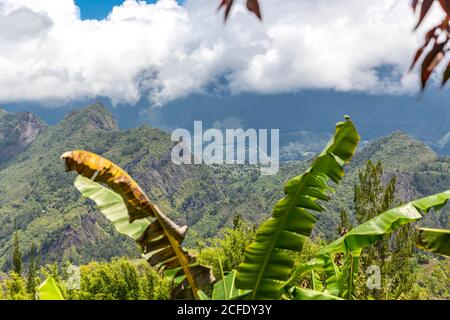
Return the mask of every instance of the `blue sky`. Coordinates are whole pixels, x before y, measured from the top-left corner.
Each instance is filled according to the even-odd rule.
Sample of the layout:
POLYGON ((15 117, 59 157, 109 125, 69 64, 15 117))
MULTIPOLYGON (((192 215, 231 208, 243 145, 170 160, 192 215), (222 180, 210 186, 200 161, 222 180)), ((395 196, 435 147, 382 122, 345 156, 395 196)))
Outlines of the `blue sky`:
MULTIPOLYGON (((105 18, 114 6, 122 4, 125 0, 75 0, 76 4, 80 7, 81 17, 83 20, 88 19, 101 19, 105 18)), ((147 0, 146 3, 155 3, 157 0, 147 0)))

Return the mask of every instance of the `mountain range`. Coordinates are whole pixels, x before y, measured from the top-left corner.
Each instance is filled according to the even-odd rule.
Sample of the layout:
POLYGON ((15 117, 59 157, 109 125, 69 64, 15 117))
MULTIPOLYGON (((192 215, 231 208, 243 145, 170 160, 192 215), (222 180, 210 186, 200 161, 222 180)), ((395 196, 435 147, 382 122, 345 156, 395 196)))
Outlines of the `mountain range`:
MULTIPOLYGON (((306 169, 311 158, 328 137, 327 131, 331 132, 333 127, 323 129, 322 135, 307 131, 291 132, 289 153, 284 153, 285 159, 278 174, 271 176, 261 176, 258 170, 250 166, 222 166, 188 165, 179 166, 172 163, 170 133, 146 125, 126 130, 120 129, 112 113, 101 104, 94 104, 86 108, 73 110, 56 124, 47 124, 37 116, 29 112, 11 113, 0 109, 0 267, 4 270, 10 268, 14 237, 14 229, 16 224, 21 239, 22 251, 26 254, 32 242, 39 244, 42 262, 70 260, 74 264, 86 263, 91 260, 104 260, 116 256, 136 257, 138 251, 132 241, 119 235, 89 201, 81 197, 73 185, 74 175, 66 173, 59 156, 65 151, 81 149, 97 153, 113 161, 129 172, 161 210, 179 223, 186 223, 191 227, 186 245, 193 245, 217 235, 222 227, 229 225, 237 213, 255 225, 267 218, 274 203, 282 196, 283 184, 286 180, 299 174, 306 169), (304 160, 296 160, 297 156, 289 156, 297 148, 301 149, 304 160)), ((365 143, 351 164, 346 167, 347 175, 333 199, 326 206, 327 211, 319 215, 319 223, 316 233, 329 240, 337 236, 338 211, 342 208, 352 211, 353 186, 361 169, 369 159, 382 161, 385 167, 385 180, 395 174, 398 178, 397 195, 404 201, 450 188, 450 157, 437 155, 429 146, 401 132, 396 132, 381 138, 365 143)), ((429 216, 425 221, 426 225, 448 227, 448 209, 429 216)), ((342 120, 336 116, 335 122, 342 120)))
POLYGON ((400 130, 417 140, 427 143, 437 153, 443 155, 450 154, 450 91, 445 89, 440 90, 432 86, 420 95, 398 94, 376 94, 357 92, 338 92, 330 90, 304 90, 297 92, 278 94, 260 94, 242 93, 231 95, 226 93, 216 92, 201 94, 195 94, 170 102, 162 107, 152 106, 145 97, 134 105, 113 105, 109 99, 101 97, 69 102, 64 105, 49 106, 37 103, 25 102, 2 105, 7 111, 14 112, 28 110, 39 116, 47 123, 53 125, 59 123, 71 110, 100 101, 112 112, 120 129, 130 129, 146 124, 169 132, 178 128, 192 129, 194 121, 202 120, 204 128, 238 127, 260 129, 280 129, 281 148, 285 150, 285 160, 302 159, 320 150, 331 135, 336 119, 340 119, 347 114, 358 124, 358 128, 365 141, 374 140, 400 130))

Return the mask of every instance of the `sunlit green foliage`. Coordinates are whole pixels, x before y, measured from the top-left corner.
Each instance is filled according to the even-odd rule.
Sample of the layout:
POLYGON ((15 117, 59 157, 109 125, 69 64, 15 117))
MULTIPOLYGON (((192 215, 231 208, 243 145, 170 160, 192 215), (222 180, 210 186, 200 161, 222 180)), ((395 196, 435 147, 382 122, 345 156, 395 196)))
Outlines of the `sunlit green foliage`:
POLYGON ((226 273, 237 269, 239 265, 243 260, 246 247, 253 242, 256 232, 255 226, 253 226, 247 222, 244 221, 240 216, 236 216, 234 220, 234 224, 233 228, 226 228, 222 230, 220 236, 211 240, 210 243, 199 244, 198 255, 199 262, 205 265, 209 265, 213 267, 215 277, 220 280, 222 278, 220 262, 223 270, 226 273))
POLYGON ((48 277, 42 284, 41 283, 37 289, 37 298, 40 300, 65 300, 60 288, 58 284, 54 278, 52 277, 48 277))
POLYGON ((29 295, 26 289, 26 282, 20 275, 13 271, 10 273, 8 278, 1 283, 3 287, 4 291, 3 293, 4 299, 9 300, 30 300, 34 298, 29 295))
MULTIPOLYGON (((79 287, 76 281, 70 283, 76 287, 69 286, 68 277, 65 267, 54 264, 43 266, 39 271, 38 283, 42 282, 46 279, 54 279, 66 300, 164 300, 169 298, 170 282, 164 278, 148 265, 145 261, 139 260, 130 261, 123 258, 115 259, 110 262, 92 262, 86 265, 80 267, 80 276, 79 287)), ((25 279, 14 272, 12 272, 7 279, 0 281, 0 286, 3 290, 3 299, 10 300, 30 300, 34 298, 34 295, 28 293, 25 279)))
POLYGON ((128 261, 124 259, 116 259, 109 263, 104 263, 92 262, 80 268, 81 276, 81 285, 79 289, 67 290, 67 299, 80 300, 163 300, 168 298, 169 292, 169 282, 163 278, 144 261, 128 261))
POLYGON ((417 275, 417 279, 413 286, 411 291, 404 295, 404 299, 425 300, 450 300, 450 259, 446 259, 438 260, 434 258, 428 260, 427 264, 423 265, 418 265, 415 270, 417 275))

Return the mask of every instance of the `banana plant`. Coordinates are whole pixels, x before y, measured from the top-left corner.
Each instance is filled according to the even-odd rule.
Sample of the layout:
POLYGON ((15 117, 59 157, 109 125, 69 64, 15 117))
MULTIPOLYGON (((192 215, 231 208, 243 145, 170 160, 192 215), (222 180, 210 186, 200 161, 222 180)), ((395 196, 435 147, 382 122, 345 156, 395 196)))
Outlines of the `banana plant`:
POLYGON ((306 288, 292 287, 289 291, 294 300, 343 300, 343 299, 328 293, 314 290, 306 288))
POLYGON ((56 281, 53 277, 48 277, 37 289, 36 296, 37 294, 37 299, 42 300, 64 300, 63 294, 62 293, 56 281))
POLYGON ((419 228, 419 234, 418 239, 416 245, 418 248, 448 257, 450 257, 450 230, 435 229, 425 228, 419 228))
POLYGON ((184 250, 181 246, 187 230, 187 226, 179 226, 162 213, 158 207, 150 201, 138 184, 122 169, 110 161, 93 153, 79 150, 65 153, 61 156, 66 165, 66 171, 76 171, 79 175, 76 179, 74 185, 80 191, 82 195, 94 201, 105 217, 113 223, 117 231, 134 239, 140 247, 144 258, 148 261, 150 265, 166 272, 173 280, 172 298, 180 299, 200 299, 199 294, 200 289, 214 282, 211 268, 200 265, 196 262, 196 257, 184 250))
MULTIPOLYGON (((446 205, 450 197, 450 190, 441 193, 426 197, 387 211, 361 225, 356 227, 340 238, 321 249, 313 259, 298 266, 288 282, 288 286, 294 283, 298 278, 307 274, 323 271, 327 272, 332 264, 335 269, 334 258, 336 254, 344 254, 345 258, 342 270, 338 269, 332 279, 327 279, 327 286, 319 291, 326 294, 331 293, 343 298, 349 299, 353 298, 355 280, 358 274, 359 258, 361 251, 381 239, 385 234, 390 234, 403 225, 418 221, 427 213, 432 209, 439 209, 446 205)), ((441 230, 420 228, 419 231, 418 247, 435 253, 439 253, 448 256, 450 249, 450 230, 441 230)), ((305 296, 298 296, 296 297, 302 298, 305 296)))
MULTIPOLYGON (((355 228, 344 236, 320 250, 316 257, 293 270, 294 262, 289 253, 301 251, 305 239, 309 237, 317 219, 309 210, 318 211, 323 210, 317 200, 328 201, 327 192, 333 191, 328 182, 339 183, 344 174, 342 165, 351 160, 359 140, 359 135, 351 122, 348 118, 345 122, 337 124, 335 136, 325 150, 315 159, 310 168, 304 174, 289 181, 285 187, 285 197, 276 204, 271 218, 262 225, 258 231, 255 242, 246 249, 245 259, 239 267, 236 279, 236 288, 252 291, 245 298, 253 299, 280 299, 280 297, 298 299, 354 299, 355 283, 359 270, 359 259, 363 249, 396 230, 399 226, 417 221, 432 209, 440 209, 445 205, 450 197, 449 191, 427 197, 390 210, 355 228), (293 285, 296 280, 307 273, 311 275, 313 289, 300 288, 293 285), (343 264, 340 268, 335 261, 338 254, 343 260, 343 264), (318 272, 324 272, 326 279, 325 283, 321 282, 318 272)), ((449 231, 421 229, 418 246, 433 252, 449 255, 449 231)))
MULTIPOLYGON (((344 176, 343 165, 352 159, 360 139, 359 135, 351 120, 347 116, 345 121, 337 124, 335 134, 326 148, 312 163, 311 167, 303 174, 288 181, 284 188, 285 195, 274 207, 272 217, 259 228, 255 242, 246 249, 244 260, 238 268, 225 276, 222 270, 222 280, 215 284, 211 298, 201 290, 215 281, 210 268, 198 264, 195 257, 181 248, 187 228, 174 223, 153 204, 134 180, 122 169, 108 160, 87 151, 72 151, 62 155, 68 171, 75 171, 79 174, 74 183, 82 195, 94 201, 102 212, 113 224, 118 231, 133 238, 141 247, 144 257, 151 265, 163 270, 167 276, 173 279, 173 298, 218 299, 222 300, 239 299, 290 299, 327 300, 352 299, 359 267, 359 258, 362 250, 403 225, 417 221, 430 210, 442 208, 450 198, 450 191, 423 198, 390 210, 357 227, 319 251, 317 255, 310 261, 294 267, 293 253, 301 252, 304 242, 310 235, 318 218, 311 211, 320 212, 324 210, 319 201, 329 201, 329 194, 334 192, 331 183, 338 184, 344 176), (311 274, 312 288, 301 288, 294 285, 298 278, 307 274, 311 274), (341 266, 335 262, 338 257, 344 262, 341 266), (319 274, 325 274, 325 281, 321 281, 319 274)), ((417 246, 422 249, 448 256, 450 231, 420 228, 417 246)))
POLYGON ((250 292, 243 290, 238 289, 235 287, 236 275, 236 270, 232 270, 228 275, 224 276, 222 280, 218 281, 214 286, 214 289, 212 295, 212 300, 238 300, 242 297, 246 296, 250 292))
POLYGON ((240 300, 246 297, 250 292, 247 290, 240 290, 235 287, 236 275, 236 270, 232 270, 229 274, 225 275, 223 268, 221 259, 218 254, 219 267, 220 265, 221 280, 215 283, 213 289, 212 293, 212 297, 210 297, 200 290, 200 300, 240 300))
POLYGON ((360 141, 360 137, 350 118, 346 117, 345 121, 337 124, 335 135, 325 149, 313 162, 310 168, 303 174, 288 181, 284 188, 285 196, 274 207, 272 217, 261 226, 257 233, 255 242, 246 249, 243 263, 239 266, 236 278, 236 288, 244 290, 251 290, 250 299, 278 299, 282 296, 284 289, 294 267, 294 261, 290 253, 301 251, 305 240, 309 237, 317 219, 309 210, 320 212, 325 209, 319 204, 319 200, 329 201, 329 193, 334 191, 330 184, 331 180, 336 184, 341 181, 344 175, 343 165, 351 160, 360 141))

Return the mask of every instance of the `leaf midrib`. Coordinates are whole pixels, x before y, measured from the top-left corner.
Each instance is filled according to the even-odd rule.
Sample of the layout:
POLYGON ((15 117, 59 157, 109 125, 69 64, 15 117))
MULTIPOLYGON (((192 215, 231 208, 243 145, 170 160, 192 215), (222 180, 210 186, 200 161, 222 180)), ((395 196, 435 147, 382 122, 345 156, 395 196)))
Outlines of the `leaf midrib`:
POLYGON ((275 243, 277 242, 280 232, 284 229, 283 227, 289 213, 295 204, 295 200, 299 195, 304 188, 304 186, 306 179, 304 179, 305 176, 311 174, 311 168, 303 174, 303 176, 301 183, 298 189, 292 198, 286 211, 286 214, 282 218, 280 225, 281 227, 277 230, 272 242, 271 243, 263 262, 263 266, 259 274, 253 290, 252 299, 255 300, 256 296, 258 290, 266 268, 269 259, 275 247, 275 243))

